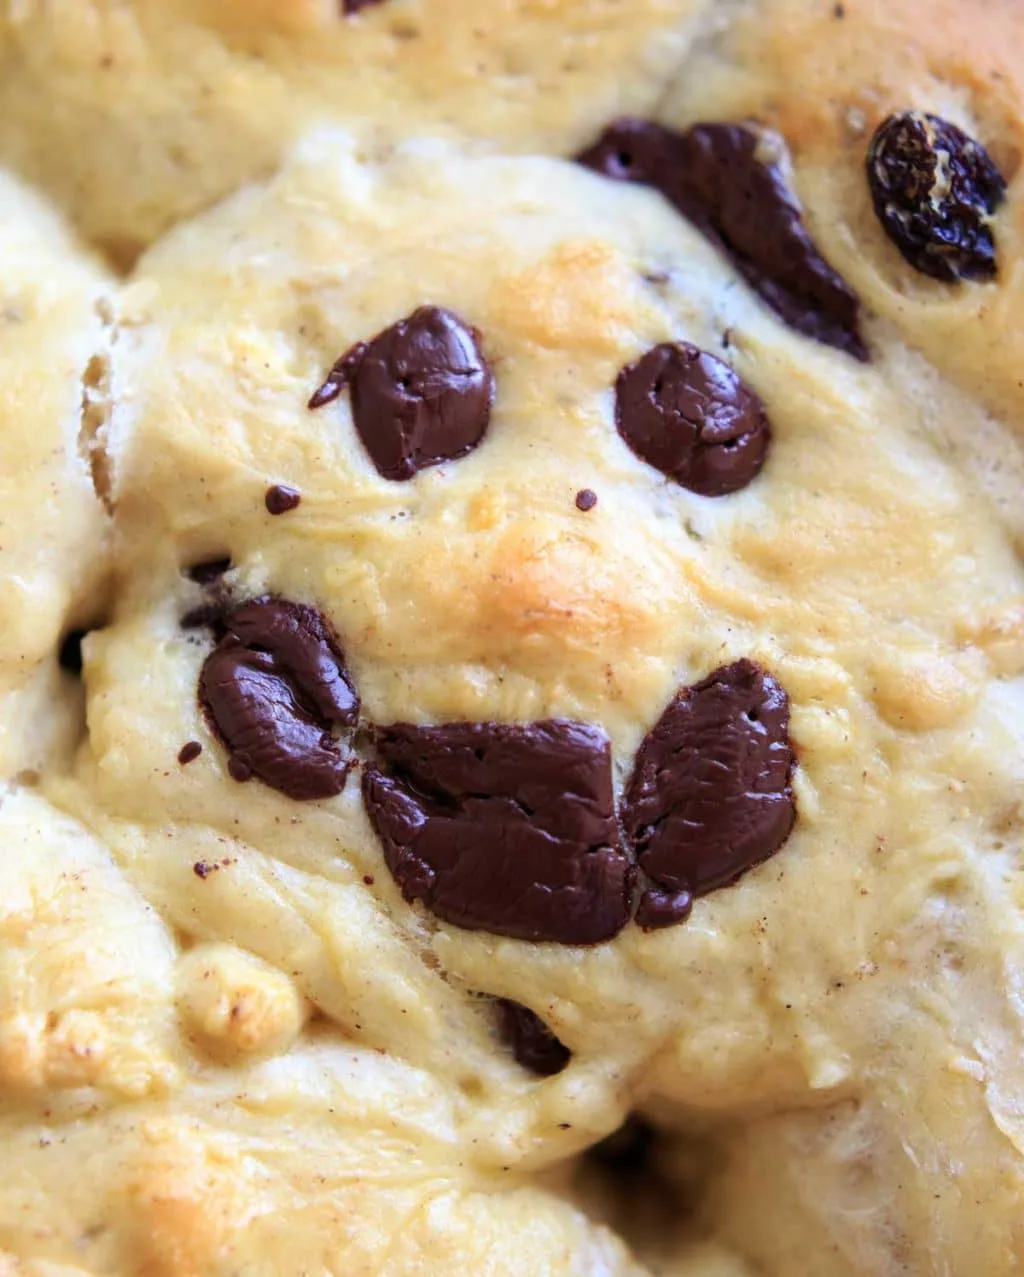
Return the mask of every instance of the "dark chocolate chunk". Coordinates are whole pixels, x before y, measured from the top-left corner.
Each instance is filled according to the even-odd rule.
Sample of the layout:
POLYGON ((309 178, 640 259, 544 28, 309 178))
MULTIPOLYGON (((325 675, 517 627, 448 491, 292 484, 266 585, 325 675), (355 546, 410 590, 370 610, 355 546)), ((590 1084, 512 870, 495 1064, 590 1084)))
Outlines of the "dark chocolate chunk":
POLYGON ((384 848, 385 860, 408 901, 421 900, 439 917, 460 926, 524 939, 590 945, 612 938, 628 921, 634 867, 620 843, 613 802, 610 745, 600 729, 579 723, 551 720, 518 726, 483 723, 455 723, 433 727, 399 724, 377 730, 376 743, 380 766, 366 767, 362 779, 366 808, 384 848))
POLYGON ((866 361, 868 355, 859 331, 859 305, 856 295, 820 255, 804 225, 800 208, 788 186, 781 165, 771 153, 773 135, 736 124, 714 123, 698 124, 681 133, 650 122, 626 118, 613 122, 593 145, 578 156, 579 162, 613 179, 641 183, 656 188, 713 243, 729 256, 748 282, 787 324, 804 334, 866 361))
POLYGON ((684 487, 706 496, 721 496, 743 488, 755 478, 764 463, 769 442, 769 423, 761 400, 726 363, 688 343, 665 343, 652 348, 636 363, 621 370, 616 382, 616 423, 620 434, 635 454, 684 487))
POLYGON ((341 8, 343 15, 350 16, 357 13, 365 8, 373 6, 383 2, 383 0, 341 0, 341 8))
POLYGON ((497 1004, 502 1035, 511 1048, 515 1058, 523 1067, 541 1076, 552 1076, 562 1071, 568 1064, 571 1058, 571 1052, 555 1035, 536 1013, 519 1003, 508 999, 498 999, 497 1004))
POLYGON ((379 474, 390 480, 408 480, 420 470, 462 456, 477 446, 487 429, 494 390, 493 376, 479 345, 479 334, 449 310, 426 305, 380 333, 368 343, 360 343, 340 358, 308 403, 311 410, 329 403, 349 385, 354 425, 379 474))
POLYGON ((230 751, 229 772, 239 782, 255 776, 278 791, 298 800, 328 797, 342 790, 351 762, 330 730, 335 727, 351 730, 357 722, 359 703, 335 638, 321 614, 311 607, 271 597, 244 603, 223 615, 224 636, 202 666, 199 697, 214 730, 230 751))
POLYGON ((700 895, 731 882, 776 852, 787 839, 796 817, 790 779, 795 760, 788 738, 788 697, 771 675, 747 659, 721 667, 700 683, 680 691, 640 747, 623 806, 623 824, 642 868, 660 888, 700 895))
POLYGON ((301 501, 301 495, 298 490, 286 485, 273 485, 267 489, 265 496, 265 503, 267 511, 273 516, 281 515, 298 507, 301 501))
POLYGON ((652 887, 645 891, 640 897, 635 918, 636 923, 645 931, 660 929, 685 921, 692 911, 693 899, 691 892, 685 888, 679 891, 652 887))
POLYGON ((596 493, 589 489, 585 488, 577 492, 575 499, 575 504, 578 510, 582 512, 588 512, 596 506, 598 499, 596 493))
POLYGON ((183 766, 187 765, 199 757, 202 752, 202 746, 200 742, 192 740, 183 745, 178 755, 178 762, 183 766))
POLYGON ((194 582, 204 587, 211 586, 221 578, 231 567, 231 560, 228 556, 204 561, 192 565, 185 570, 185 575, 194 582))
POLYGON ((939 280, 986 279, 997 273, 992 218, 1005 193, 1005 181, 983 146, 952 123, 923 112, 909 111, 889 116, 875 132, 867 156, 867 172, 875 210, 885 232, 906 260, 919 271, 939 280))
POLYGON ((82 643, 88 631, 81 629, 69 631, 62 641, 58 653, 58 661, 61 668, 68 673, 78 677, 82 674, 83 666, 82 643))

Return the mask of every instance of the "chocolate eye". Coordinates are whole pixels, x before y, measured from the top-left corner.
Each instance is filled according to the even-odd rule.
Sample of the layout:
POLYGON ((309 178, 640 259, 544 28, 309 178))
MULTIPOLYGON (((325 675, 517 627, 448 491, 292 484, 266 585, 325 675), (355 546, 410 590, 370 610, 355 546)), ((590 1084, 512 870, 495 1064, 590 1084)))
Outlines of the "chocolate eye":
POLYGON ((616 382, 616 423, 620 434, 635 454, 683 487, 706 496, 720 496, 740 490, 757 476, 765 460, 769 442, 768 419, 760 399, 727 364, 687 343, 667 343, 654 347, 636 363, 623 369, 616 382))
POLYGON ((655 883, 637 917, 642 926, 664 926, 674 908, 683 917, 689 910, 689 899, 731 882, 775 853, 789 837, 796 815, 790 781, 795 759, 788 738, 788 697, 774 677, 747 659, 720 668, 703 681, 681 690, 641 745, 623 803, 623 825, 642 869, 655 883))
POLYGON ((934 115, 909 111, 889 116, 877 129, 867 155, 867 173, 875 210, 886 234, 913 267, 925 274, 943 281, 990 278, 996 274, 995 245, 991 225, 994 212, 1005 196, 1005 181, 983 146, 953 124, 934 115))
POLYGON ((228 771, 239 782, 255 777, 297 801, 324 798, 340 793, 353 761, 332 733, 332 728, 354 729, 360 705, 336 641, 322 615, 313 608, 279 599, 256 599, 226 612, 221 616, 222 637, 202 666, 198 696, 212 727, 229 751, 228 771))
POLYGON ((524 725, 454 723, 430 728, 399 724, 376 731, 377 765, 363 770, 363 794, 368 815, 383 845, 386 863, 409 901, 420 900, 436 915, 459 926, 529 940, 591 945, 614 937, 628 921, 633 874, 632 858, 622 848, 614 809, 610 744, 601 730, 575 722, 552 720, 524 725))
POLYGON ((354 426, 376 469, 386 480, 407 480, 423 469, 465 455, 478 445, 487 429, 494 392, 493 375, 480 347, 479 334, 450 311, 428 305, 343 354, 308 403, 311 410, 324 406, 349 386, 354 426))
POLYGON ((612 123, 593 145, 577 156, 578 161, 610 178, 643 183, 658 190, 713 243, 730 258, 749 283, 787 324, 802 333, 866 361, 868 355, 859 331, 859 302, 850 288, 822 257, 804 226, 802 214, 775 154, 782 149, 781 139, 753 128, 727 123, 698 124, 681 133, 648 121, 624 119, 612 123), (622 154, 632 157, 629 167, 619 163, 622 154))

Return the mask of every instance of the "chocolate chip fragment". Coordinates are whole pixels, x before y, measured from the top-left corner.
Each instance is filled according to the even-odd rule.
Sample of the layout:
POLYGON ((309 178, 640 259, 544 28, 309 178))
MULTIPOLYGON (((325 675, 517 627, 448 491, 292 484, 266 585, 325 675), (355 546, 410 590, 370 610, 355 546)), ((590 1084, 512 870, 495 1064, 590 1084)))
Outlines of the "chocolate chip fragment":
POLYGON ((508 999, 497 999, 501 1033, 513 1052, 515 1059, 525 1068, 541 1076, 552 1076, 562 1071, 568 1064, 571 1058, 571 1052, 554 1034, 536 1013, 519 1003, 508 999))
POLYGON ((380 765, 365 768, 362 789, 368 814, 383 845, 386 862, 408 901, 421 900, 438 916, 459 926, 530 940, 589 945, 610 939, 627 923, 634 871, 629 855, 621 848, 613 801, 610 746, 605 734, 595 727, 558 719, 517 726, 488 723, 455 723, 434 727, 399 724, 377 730, 376 744, 380 765))
POLYGON ((420 470, 464 455, 477 446, 487 429, 494 390, 493 377, 479 344, 479 334, 449 310, 426 305, 380 333, 368 343, 359 343, 340 358, 308 403, 313 410, 334 400, 347 384, 350 389, 353 419, 358 435, 380 475, 391 480, 408 480, 420 470))
POLYGON ((578 510, 582 512, 588 512, 596 506, 598 499, 596 493, 589 489, 583 489, 577 492, 575 499, 575 504, 578 510))
POLYGON ((338 644, 322 615, 309 606, 266 597, 242 604, 223 615, 224 634, 203 665, 199 687, 200 700, 214 729, 230 752, 228 771, 237 782, 253 776, 297 801, 337 795, 343 787, 351 762, 330 730, 335 727, 351 730, 357 722, 359 704, 338 644))
POLYGON ((341 0, 341 8, 343 15, 348 16, 358 13, 362 9, 373 6, 383 2, 383 0, 341 0))
POLYGON ((642 868, 661 889, 698 896, 731 882, 776 852, 788 837, 796 815, 790 781, 794 760, 788 737, 788 698, 777 680, 748 659, 721 667, 700 683, 680 691, 640 747, 623 806, 623 824, 642 868))
POLYGON ((764 463, 769 442, 768 420, 761 400, 726 363, 688 343, 665 343, 652 348, 636 363, 621 370, 616 382, 616 423, 620 434, 635 454, 684 487, 705 496, 722 496, 743 488, 755 478, 764 463))
POLYGON ((869 358, 859 331, 859 305, 856 295, 821 256, 805 228, 800 207, 789 188, 780 162, 782 142, 774 135, 737 124, 700 123, 681 133, 651 122, 625 118, 612 123, 592 146, 577 157, 579 162, 613 179, 648 184, 660 192, 735 264, 747 281, 787 324, 803 334, 864 360, 869 358))
POLYGON ((997 271, 991 218, 1005 195, 1005 181, 983 146, 950 122, 924 112, 908 111, 889 116, 874 134, 867 157, 867 172, 875 210, 884 230, 906 260, 924 274, 943 281, 992 278, 997 271))
POLYGON ((231 567, 231 560, 228 556, 200 562, 192 565, 185 570, 185 574, 189 579, 203 587, 211 586, 221 578, 231 567))
POLYGON ((83 668, 82 643, 88 631, 81 629, 71 631, 66 635, 61 643, 58 654, 58 663, 64 671, 76 677, 81 675, 83 668))
POLYGON ((635 918, 636 923, 645 931, 660 929, 685 921, 692 911, 693 899, 691 892, 687 889, 676 891, 652 887, 643 893, 640 898, 635 918))
POLYGON ((202 746, 200 742, 192 740, 186 743, 180 750, 177 757, 179 764, 183 766, 187 765, 199 757, 202 752, 202 746))
POLYGON ((297 489, 284 485, 273 485, 267 489, 265 496, 265 503, 267 511, 273 516, 282 515, 298 507, 301 501, 301 494, 297 489))

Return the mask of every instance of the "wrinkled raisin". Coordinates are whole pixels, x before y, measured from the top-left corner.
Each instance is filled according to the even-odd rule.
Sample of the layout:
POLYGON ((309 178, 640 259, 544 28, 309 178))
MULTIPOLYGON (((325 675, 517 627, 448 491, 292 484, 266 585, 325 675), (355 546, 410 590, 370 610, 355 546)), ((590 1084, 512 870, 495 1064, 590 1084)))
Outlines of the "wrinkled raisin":
POLYGON ((914 268, 938 280, 985 279, 997 273, 991 220, 1006 191, 1004 179, 983 146, 953 124, 926 113, 909 111, 889 116, 876 131, 868 151, 867 172, 875 209, 886 233, 904 257, 914 268))

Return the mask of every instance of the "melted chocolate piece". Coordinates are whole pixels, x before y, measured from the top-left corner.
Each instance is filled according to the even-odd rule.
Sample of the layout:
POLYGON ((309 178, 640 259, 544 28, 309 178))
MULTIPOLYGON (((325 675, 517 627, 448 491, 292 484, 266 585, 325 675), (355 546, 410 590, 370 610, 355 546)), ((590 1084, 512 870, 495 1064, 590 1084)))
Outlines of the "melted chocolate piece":
POLYGON ((591 945, 612 938, 627 923, 634 872, 630 857, 622 850, 615 818, 609 741, 597 727, 552 719, 519 727, 487 723, 454 723, 430 728, 399 724, 377 730, 376 744, 381 766, 364 769, 363 791, 367 812, 382 843, 386 862, 408 901, 422 900, 436 915, 459 926, 529 940, 591 945))
POLYGON ((1005 181, 983 146, 952 123, 926 113, 909 111, 889 116, 874 134, 867 157, 867 172, 875 210, 885 232, 910 264, 926 275, 944 281, 992 278, 996 272, 995 246, 991 226, 993 214, 1005 196, 1005 181))
POLYGON ((231 558, 223 557, 193 564, 185 570, 185 575, 191 580, 200 586, 207 587, 214 585, 231 567, 231 558))
POLYGON ((578 510, 582 512, 588 512, 596 506, 598 499, 596 493, 589 489, 583 489, 577 492, 575 499, 575 504, 578 510))
POLYGON ((864 360, 869 357, 859 331, 859 304, 856 295, 819 254, 804 225, 801 211, 786 182, 781 165, 763 154, 768 148, 767 138, 750 127, 721 123, 698 124, 681 133, 651 122, 625 118, 612 123, 594 144, 577 157, 579 162, 612 179, 641 183, 656 188, 713 243, 729 257, 748 282, 787 324, 803 334, 864 360))
POLYGON ((223 615, 224 636, 202 666, 199 689, 200 700, 214 729, 230 752, 228 771, 237 782, 255 776, 273 788, 297 800, 324 798, 341 792, 351 763, 330 731, 333 726, 351 730, 357 722, 359 703, 335 638, 320 613, 308 606, 266 597, 242 604, 223 615))
POLYGON ((562 1071, 568 1064, 571 1058, 571 1052, 554 1034, 536 1013, 519 1003, 508 999, 497 999, 502 1035, 511 1048, 515 1058, 523 1067, 541 1076, 552 1076, 562 1071))
POLYGON ((187 765, 199 757, 202 752, 202 746, 200 742, 192 740, 183 745, 177 757, 179 764, 183 766, 187 765))
POLYGON ((296 489, 286 485, 273 485, 267 489, 265 496, 265 505, 268 512, 273 516, 281 515, 298 507, 301 501, 301 493, 296 489))
POLYGON ((83 669, 82 643, 88 632, 84 629, 72 630, 66 635, 61 643, 58 654, 58 664, 66 672, 76 677, 80 677, 83 669))
POLYGON ((623 806, 623 825, 643 870, 662 888, 699 895, 731 882, 775 853, 787 839, 796 817, 790 779, 795 760, 788 739, 788 697, 771 675, 747 659, 717 669, 706 680, 680 691, 640 747, 623 806))
POLYGON ((347 384, 350 389, 353 419, 357 432, 377 470, 387 480, 407 480, 423 469, 465 455, 479 444, 488 426, 494 390, 493 377, 479 345, 479 334, 449 310, 427 305, 388 328, 367 343, 359 343, 336 362, 325 381, 308 402, 313 410, 334 400, 347 384))
POLYGON ((661 929, 687 920, 692 910, 693 900, 691 892, 687 889, 676 891, 652 887, 645 891, 640 897, 635 918, 636 923, 645 931, 661 929))
POLYGON ((743 488, 757 476, 765 460, 769 441, 769 423, 761 400, 727 364, 687 343, 665 343, 652 348, 636 363, 621 370, 616 382, 616 423, 620 434, 636 455, 684 487, 705 496, 722 496, 743 488))

